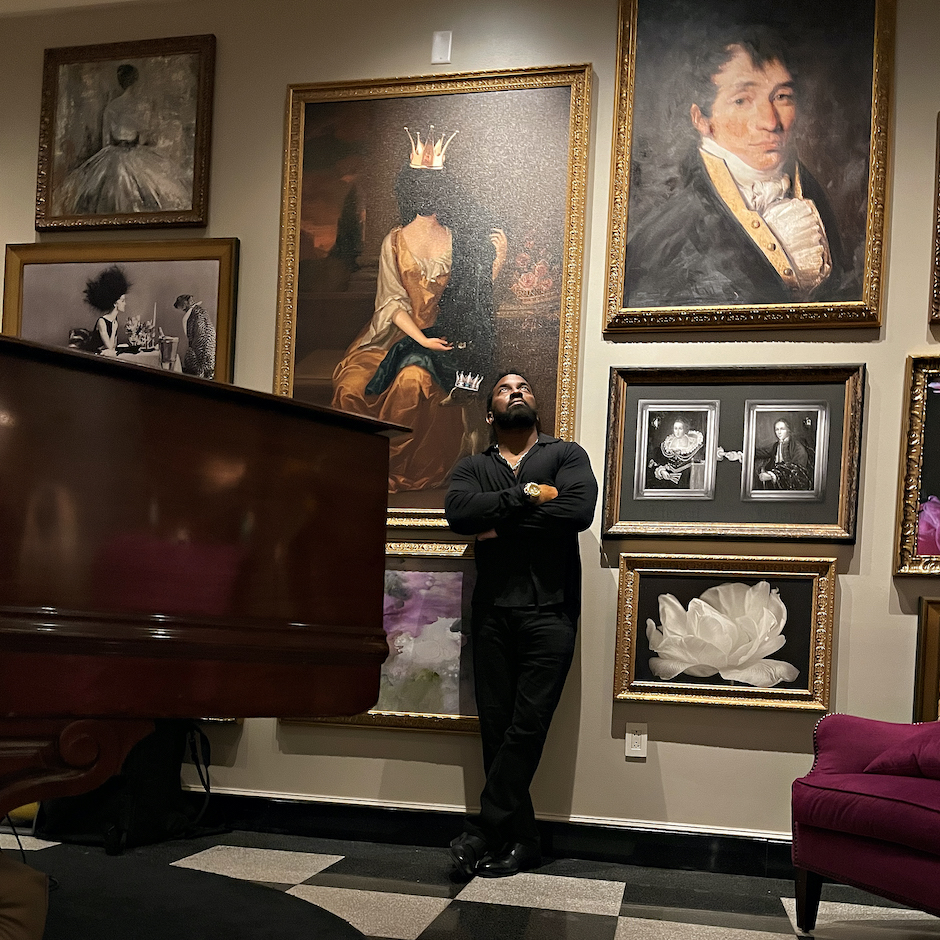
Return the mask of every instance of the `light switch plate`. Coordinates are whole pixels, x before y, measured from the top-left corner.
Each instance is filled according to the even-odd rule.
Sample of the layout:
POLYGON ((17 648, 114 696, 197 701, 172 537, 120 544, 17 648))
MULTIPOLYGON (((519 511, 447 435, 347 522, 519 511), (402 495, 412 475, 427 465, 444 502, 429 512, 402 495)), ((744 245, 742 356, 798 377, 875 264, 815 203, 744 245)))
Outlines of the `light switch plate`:
POLYGON ((452 31, 437 31, 433 33, 431 60, 431 64, 449 64, 451 61, 452 31))

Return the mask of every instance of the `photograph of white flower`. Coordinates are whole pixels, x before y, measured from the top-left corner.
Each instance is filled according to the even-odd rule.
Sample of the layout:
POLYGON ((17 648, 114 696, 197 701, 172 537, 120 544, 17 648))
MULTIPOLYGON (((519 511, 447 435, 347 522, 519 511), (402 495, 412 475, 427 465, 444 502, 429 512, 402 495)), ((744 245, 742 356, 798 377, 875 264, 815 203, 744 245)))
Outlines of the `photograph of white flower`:
POLYGON ((658 679, 671 680, 681 673, 697 677, 719 676, 724 680, 744 683, 751 686, 770 688, 782 682, 794 682, 800 670, 790 663, 768 658, 787 643, 783 633, 787 618, 787 609, 780 597, 780 592, 765 580, 752 586, 742 583, 725 583, 708 589, 684 608, 672 594, 659 595, 660 624, 647 618, 646 634, 650 647, 657 655, 648 661, 651 670, 658 679))
POLYGON ((647 700, 825 710, 828 704, 835 579, 835 558, 621 554, 614 698, 621 700, 647 700))

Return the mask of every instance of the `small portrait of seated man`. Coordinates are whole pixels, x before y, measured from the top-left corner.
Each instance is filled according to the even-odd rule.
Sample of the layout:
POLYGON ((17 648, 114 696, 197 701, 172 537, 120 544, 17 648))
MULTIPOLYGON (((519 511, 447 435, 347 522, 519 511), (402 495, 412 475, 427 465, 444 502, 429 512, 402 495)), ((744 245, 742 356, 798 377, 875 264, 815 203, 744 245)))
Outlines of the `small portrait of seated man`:
MULTIPOLYGON (((690 56, 691 71, 679 81, 683 100, 676 105, 679 121, 688 122, 691 145, 670 189, 656 205, 630 221, 625 261, 624 307, 792 304, 850 299, 860 286, 843 253, 839 229, 824 188, 800 158, 797 143, 802 87, 783 42, 766 26, 728 29, 706 42, 690 56)), ((637 170, 633 186, 643 179, 637 170)))
POLYGON ((780 418, 773 423, 774 441, 756 445, 754 463, 754 489, 797 491, 813 490, 815 456, 810 444, 802 441, 794 434, 794 423, 792 419, 780 418))

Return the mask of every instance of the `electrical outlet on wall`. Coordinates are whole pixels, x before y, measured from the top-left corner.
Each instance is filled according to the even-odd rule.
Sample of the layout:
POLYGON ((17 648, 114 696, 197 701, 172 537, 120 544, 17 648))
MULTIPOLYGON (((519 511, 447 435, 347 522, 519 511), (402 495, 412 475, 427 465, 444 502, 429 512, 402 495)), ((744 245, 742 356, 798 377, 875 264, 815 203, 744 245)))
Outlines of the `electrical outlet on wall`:
POLYGON ((647 755, 648 727, 646 723, 633 722, 627 725, 625 732, 625 757, 635 759, 645 759, 647 755))

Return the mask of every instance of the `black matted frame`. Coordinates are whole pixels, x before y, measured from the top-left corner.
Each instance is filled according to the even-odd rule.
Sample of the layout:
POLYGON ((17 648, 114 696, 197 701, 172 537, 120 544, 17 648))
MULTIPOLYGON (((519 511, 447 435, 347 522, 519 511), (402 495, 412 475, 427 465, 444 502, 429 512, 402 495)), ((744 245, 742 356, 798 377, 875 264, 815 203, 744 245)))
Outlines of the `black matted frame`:
POLYGON ((665 536, 820 539, 851 540, 855 537, 865 366, 851 365, 764 367, 611 368, 605 477, 603 534, 608 537, 665 536), (704 399, 718 400, 717 447, 701 456, 715 461, 713 498, 686 499, 678 484, 670 498, 647 499, 635 485, 642 468, 637 468, 644 402, 661 401, 664 416, 683 414, 683 404, 698 408, 704 399), (812 460, 811 487, 760 490, 754 474, 758 457, 774 439, 760 441, 760 414, 766 428, 789 415, 801 416, 803 440, 812 460), (825 420, 810 421, 812 415, 825 415, 825 420))

